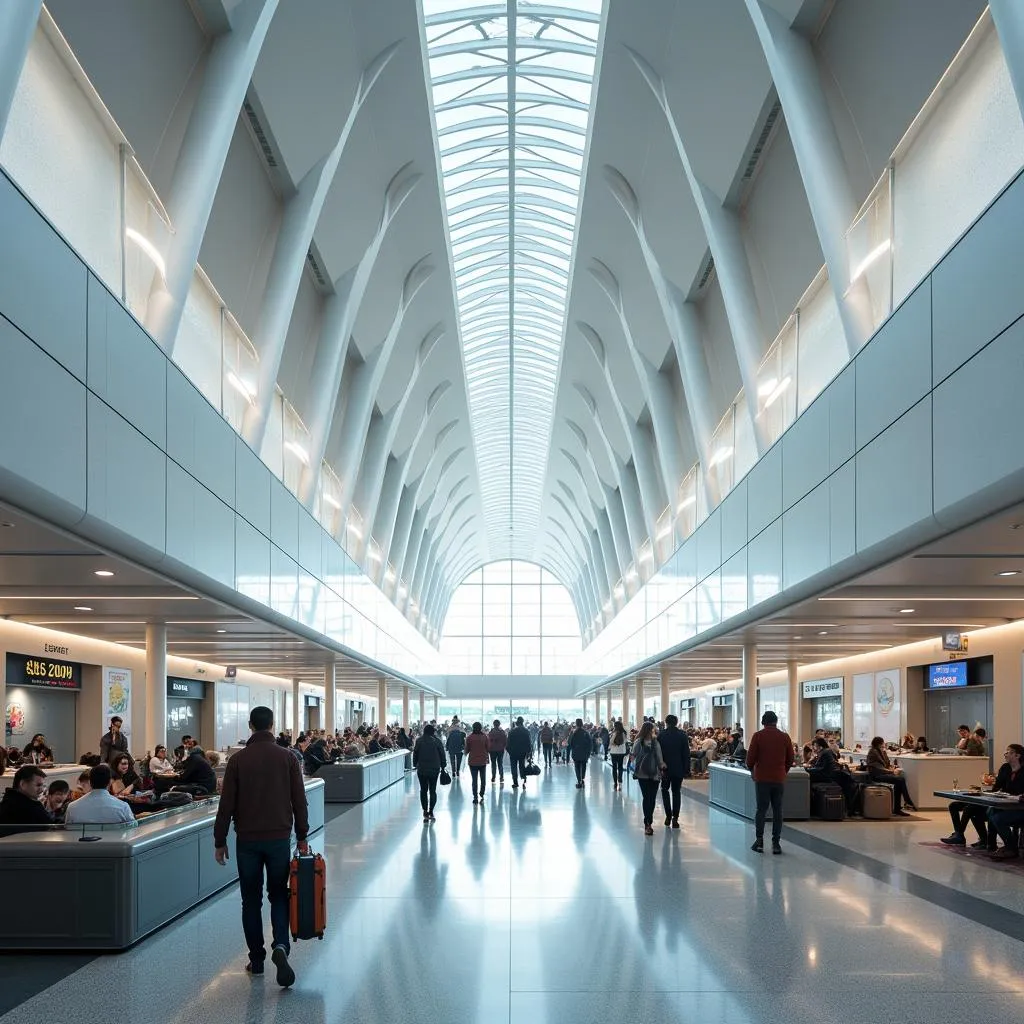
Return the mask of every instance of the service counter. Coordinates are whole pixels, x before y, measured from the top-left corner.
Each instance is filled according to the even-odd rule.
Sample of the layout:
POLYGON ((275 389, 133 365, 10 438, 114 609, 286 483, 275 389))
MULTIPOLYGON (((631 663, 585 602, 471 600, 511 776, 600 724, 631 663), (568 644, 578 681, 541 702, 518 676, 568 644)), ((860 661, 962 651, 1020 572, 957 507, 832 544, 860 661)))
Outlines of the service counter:
MULTIPOLYGON (((709 767, 709 781, 708 798, 711 805, 722 807, 749 819, 754 819, 756 811, 756 796, 754 782, 749 770, 742 766, 712 761, 709 767)), ((785 820, 807 820, 810 816, 810 778, 803 768, 794 767, 788 774, 784 788, 783 813, 785 820)))
MULTIPOLYGON (((80 764, 59 764, 52 766, 40 766, 46 777, 47 786, 52 780, 61 779, 67 782, 70 789, 75 790, 79 777, 83 771, 88 769, 80 764)), ((0 793, 12 785, 16 769, 8 768, 0 777, 0 793)))
POLYGON ((362 802, 404 778, 408 763, 411 769, 411 755, 404 748, 354 759, 339 761, 321 767, 314 778, 323 779, 326 785, 325 801, 331 803, 355 803, 362 802))
MULTIPOLYGON (((158 812, 140 819, 136 827, 104 826, 79 826, 21 833, 0 839, 0 889, 4 894, 4 911, 0 916, 0 949, 118 950, 127 948, 208 897, 237 881, 233 828, 229 833, 229 865, 221 867, 213 856, 213 828, 219 800, 213 797, 184 808, 158 812)), ((324 827, 324 781, 314 778, 305 780, 311 837, 324 827)))
POLYGON ((914 806, 921 810, 944 809, 948 804, 949 800, 933 795, 936 790, 966 789, 969 785, 981 785, 982 777, 989 769, 989 758, 958 755, 926 754, 890 754, 890 759, 897 763, 907 781, 907 787, 914 806), (952 785, 955 778, 959 786, 952 785))

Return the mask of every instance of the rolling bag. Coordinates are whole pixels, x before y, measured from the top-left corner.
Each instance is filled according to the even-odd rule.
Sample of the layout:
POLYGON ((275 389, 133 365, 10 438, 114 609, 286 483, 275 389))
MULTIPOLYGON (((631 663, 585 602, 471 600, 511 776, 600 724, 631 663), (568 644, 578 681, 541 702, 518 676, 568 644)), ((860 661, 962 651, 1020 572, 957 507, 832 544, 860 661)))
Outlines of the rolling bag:
POLYGON ((817 784, 812 786, 811 797, 811 814, 823 820, 834 821, 840 821, 844 819, 845 809, 845 800, 841 789, 833 784, 817 784))
POLYGON ((864 819, 881 820, 887 820, 891 818, 892 800, 892 792, 889 787, 881 785, 866 785, 863 789, 863 806, 862 811, 864 819))
POLYGON ((290 930, 293 939, 322 939, 326 928, 326 882, 325 861, 320 854, 293 857, 291 862, 289 884, 289 902, 290 930))

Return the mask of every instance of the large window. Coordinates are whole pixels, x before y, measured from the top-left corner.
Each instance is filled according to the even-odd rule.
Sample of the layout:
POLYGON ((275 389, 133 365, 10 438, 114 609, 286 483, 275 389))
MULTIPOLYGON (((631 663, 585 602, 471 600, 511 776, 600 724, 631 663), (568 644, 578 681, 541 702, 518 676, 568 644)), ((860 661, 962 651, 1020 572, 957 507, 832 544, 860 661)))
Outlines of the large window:
POLYGON ((470 575, 453 594, 445 621, 439 649, 448 675, 498 674, 503 675, 534 675, 575 674, 582 644, 579 624, 570 594, 550 573, 536 565, 524 562, 500 561, 488 565, 470 575))

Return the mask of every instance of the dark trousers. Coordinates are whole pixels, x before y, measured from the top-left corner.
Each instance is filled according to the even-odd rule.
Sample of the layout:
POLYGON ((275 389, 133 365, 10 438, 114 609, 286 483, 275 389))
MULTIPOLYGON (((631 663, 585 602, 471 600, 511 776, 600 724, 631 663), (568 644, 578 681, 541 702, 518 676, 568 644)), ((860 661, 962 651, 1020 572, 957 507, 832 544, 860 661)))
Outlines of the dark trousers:
POLYGON ((526 779, 525 773, 526 757, 528 755, 523 754, 515 756, 510 755, 511 769, 513 781, 513 785, 518 784, 521 777, 524 787, 526 779))
POLYGON ((469 765, 472 778, 472 787, 474 797, 478 795, 482 796, 485 790, 487 765, 469 765), (478 788, 478 778, 479 780, 479 791, 478 788))
POLYGON ((613 783, 621 785, 623 778, 623 765, 625 758, 625 754, 612 754, 611 757, 613 777, 613 783))
POLYGON ((783 817, 783 805, 784 783, 755 782, 756 799, 755 832, 757 839, 763 839, 765 821, 770 804, 772 812, 772 842, 778 842, 781 836, 783 817))
POLYGON ((289 838, 284 839, 253 841, 240 840, 236 842, 236 858, 242 904, 242 924, 251 962, 259 963, 266 959, 262 912, 264 872, 271 911, 272 946, 283 946, 286 951, 290 951, 289 930, 289 876, 291 855, 289 838))
POLYGON ((681 799, 682 777, 671 777, 664 775, 661 781, 661 791, 665 814, 672 819, 678 819, 681 799))
POLYGON ((584 783, 586 776, 587 764, 587 760, 575 760, 573 761, 576 778, 578 783, 584 783))
POLYGON ((827 781, 838 786, 843 791, 847 815, 853 815, 857 809, 856 807, 858 787, 852 776, 843 771, 835 771, 827 781))
POLYGON ((543 756, 545 765, 551 766, 552 762, 552 749, 553 745, 550 743, 545 743, 543 746, 543 756))
POLYGON ((458 774, 461 769, 463 754, 462 752, 456 753, 450 751, 449 756, 451 767, 451 771, 453 775, 458 774))
POLYGON ((1011 828, 1024 826, 1024 810, 1018 809, 989 809, 987 813, 987 819, 989 827, 989 846, 995 847, 995 834, 1002 839, 1005 846, 1009 849, 1018 849, 1019 838, 1014 836, 1011 828))
POLYGON ((649 826, 653 824, 654 811, 656 805, 658 792, 660 784, 659 779, 652 779, 640 778, 638 782, 641 790, 644 821, 645 826, 649 826))
POLYGON ((503 781, 504 775, 503 763, 504 761, 504 751, 490 751, 491 782, 493 782, 497 773, 503 781))
POLYGON ((431 813, 436 805, 437 797, 437 784, 439 771, 417 771, 420 787, 420 799, 422 810, 426 813, 431 813))
POLYGON ((892 786, 893 792, 893 811, 898 811, 902 809, 903 804, 912 804, 905 777, 889 772, 879 772, 872 773, 871 782, 892 786))
POLYGON ((991 846, 995 846, 995 837, 987 836, 986 817, 986 812, 984 808, 958 801, 952 801, 948 807, 954 831, 965 836, 968 824, 973 824, 981 842, 986 842, 991 846))

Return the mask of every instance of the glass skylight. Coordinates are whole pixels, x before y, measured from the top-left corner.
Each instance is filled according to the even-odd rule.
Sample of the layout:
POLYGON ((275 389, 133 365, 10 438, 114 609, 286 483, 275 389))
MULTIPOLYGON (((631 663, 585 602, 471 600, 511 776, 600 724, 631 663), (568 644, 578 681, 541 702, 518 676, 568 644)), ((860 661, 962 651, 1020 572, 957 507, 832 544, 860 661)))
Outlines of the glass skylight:
POLYGON ((428 57, 471 417, 490 553, 494 558, 534 558, 539 536, 540 514, 565 321, 568 286, 601 15, 602 0, 567 0, 551 4, 509 0, 505 3, 473 4, 451 0, 423 0, 428 57))

